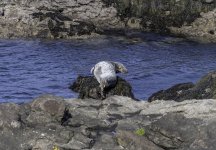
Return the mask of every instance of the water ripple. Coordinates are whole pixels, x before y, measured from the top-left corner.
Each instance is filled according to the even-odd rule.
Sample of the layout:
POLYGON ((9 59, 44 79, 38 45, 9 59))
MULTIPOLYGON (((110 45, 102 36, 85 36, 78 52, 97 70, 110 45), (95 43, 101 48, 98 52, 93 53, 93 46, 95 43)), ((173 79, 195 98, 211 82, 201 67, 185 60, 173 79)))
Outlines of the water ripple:
POLYGON ((154 92, 168 87, 174 84, 181 82, 197 81, 202 75, 216 68, 215 58, 216 58, 215 44, 200 44, 192 42, 180 41, 170 37, 169 38, 153 34, 143 34, 145 41, 134 42, 123 38, 113 37, 109 37, 98 39, 93 39, 81 41, 70 41, 58 40, 54 41, 44 40, 0 40, 0 102, 15 102, 20 103, 28 101, 40 95, 40 94, 49 93, 65 97, 76 97, 78 94, 71 92, 68 88, 69 84, 73 82, 78 75, 89 75, 92 66, 99 61, 104 60, 108 60, 119 61, 126 65, 129 71, 128 75, 120 75, 131 83, 136 97, 144 100, 154 92), (171 41, 179 41, 175 43, 171 41))

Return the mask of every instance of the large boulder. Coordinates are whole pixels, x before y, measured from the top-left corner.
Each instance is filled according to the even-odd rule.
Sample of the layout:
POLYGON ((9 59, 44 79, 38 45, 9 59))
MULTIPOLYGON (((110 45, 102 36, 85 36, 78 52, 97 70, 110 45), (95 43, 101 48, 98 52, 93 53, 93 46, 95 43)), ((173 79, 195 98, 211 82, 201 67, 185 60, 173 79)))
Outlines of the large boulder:
POLYGON ((24 124, 29 126, 42 125, 52 123, 57 123, 61 124, 62 119, 66 110, 66 106, 63 98, 51 95, 42 95, 37 98, 30 103, 23 105, 21 111, 19 112, 21 117, 20 119, 21 119, 24 124))
POLYGON ((201 78, 196 84, 190 83, 186 83, 178 84, 166 90, 162 90, 155 93, 151 95, 148 99, 149 102, 151 102, 155 100, 170 100, 181 101, 191 99, 215 99, 216 97, 216 71, 212 72, 211 72, 201 78))
MULTIPOLYGON (((101 99, 101 92, 98 81, 97 81, 95 77, 91 76, 83 77, 84 76, 79 76, 76 80, 69 88, 74 91, 79 93, 79 95, 78 97, 82 99, 86 98, 101 99)), ((107 97, 113 95, 117 95, 130 97, 134 99, 134 96, 132 92, 132 88, 130 84, 125 80, 119 77, 117 77, 117 82, 115 86, 110 88, 105 89, 106 98, 107 97)))

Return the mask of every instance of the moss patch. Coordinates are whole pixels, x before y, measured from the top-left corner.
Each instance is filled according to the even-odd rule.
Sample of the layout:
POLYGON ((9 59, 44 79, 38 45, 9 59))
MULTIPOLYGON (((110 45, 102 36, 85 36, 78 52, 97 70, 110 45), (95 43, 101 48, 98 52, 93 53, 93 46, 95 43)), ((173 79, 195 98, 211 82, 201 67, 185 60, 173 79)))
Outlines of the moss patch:
POLYGON ((144 128, 141 128, 137 129, 134 133, 139 136, 144 136, 145 134, 145 129, 144 128))

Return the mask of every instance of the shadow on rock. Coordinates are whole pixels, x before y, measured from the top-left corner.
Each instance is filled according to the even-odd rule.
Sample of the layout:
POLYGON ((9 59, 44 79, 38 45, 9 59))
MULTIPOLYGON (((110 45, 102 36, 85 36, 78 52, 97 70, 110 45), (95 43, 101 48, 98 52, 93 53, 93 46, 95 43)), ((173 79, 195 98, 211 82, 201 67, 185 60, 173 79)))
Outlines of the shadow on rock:
MULTIPOLYGON (((101 99, 101 96, 99 84, 96 79, 92 76, 82 77, 84 76, 79 76, 73 84, 69 87, 72 91, 80 93, 78 97, 82 99, 86 98, 101 99)), ((115 87, 105 89, 106 98, 112 95, 117 95, 131 97, 129 98, 135 99, 133 94, 132 92, 132 88, 130 84, 125 80, 119 77, 117 77, 117 82, 115 87)))
POLYGON ((162 90, 155 93, 151 95, 148 99, 149 102, 151 102, 155 100, 172 100, 180 102, 181 101, 191 99, 212 99, 216 98, 216 71, 212 72, 211 72, 201 78, 196 84, 190 83, 186 83, 178 84, 166 90, 162 90))

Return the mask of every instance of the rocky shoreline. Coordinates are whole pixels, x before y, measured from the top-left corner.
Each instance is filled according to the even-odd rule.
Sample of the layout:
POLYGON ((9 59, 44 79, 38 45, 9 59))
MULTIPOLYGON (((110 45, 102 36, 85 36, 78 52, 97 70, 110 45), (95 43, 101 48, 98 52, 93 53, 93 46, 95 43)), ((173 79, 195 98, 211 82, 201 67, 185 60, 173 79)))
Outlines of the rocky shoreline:
POLYGON ((207 0, 184 0, 174 1, 170 0, 166 1, 162 0, 119 0, 115 1, 101 0, 66 0, 62 1, 56 0, 45 0, 38 2, 34 2, 30 0, 21 0, 17 1, 13 0, 12 1, 2 0, 0 3, 0 38, 44 38, 57 39, 61 38, 65 39, 84 38, 91 38, 99 35, 114 34, 121 34, 123 35, 129 31, 138 31, 157 32, 179 36, 198 41, 205 42, 216 42, 215 25, 214 19, 216 15, 215 14, 216 2, 207 0))
POLYGON ((179 150, 214 150, 216 147, 215 137, 216 133, 216 100, 214 99, 215 79, 215 72, 211 72, 205 76, 196 84, 179 84, 163 92, 159 92, 159 97, 155 96, 152 102, 144 101, 137 101, 131 91, 131 86, 124 80, 118 77, 117 86, 107 90, 106 93, 107 98, 103 100, 100 99, 100 95, 92 93, 98 93, 99 89, 95 79, 91 77, 78 77, 70 88, 80 93, 79 98, 67 99, 52 95, 43 95, 35 99, 31 102, 18 105, 13 103, 4 103, 0 104, 0 126, 1 130, 0 135, 0 147, 6 150, 12 150, 16 149, 23 150, 64 150, 85 149, 102 150, 113 149, 118 150, 122 149, 135 150, 170 150, 174 149, 179 150), (168 100, 164 98, 172 91, 174 96, 178 93, 184 93, 189 89, 193 94, 194 90, 204 98, 197 100, 187 97, 191 100, 183 99, 178 99, 168 100), (199 86, 204 92, 208 88, 206 96, 202 94, 202 90, 196 91, 199 86), (161 93, 166 95, 159 100, 161 95, 161 93), (204 97, 209 95, 208 99, 204 97), (178 92, 185 89, 186 91, 178 92), (128 92, 123 92, 125 90, 128 92))
POLYGON ((16 149, 23 150, 57 150, 88 149, 100 150, 110 149, 151 150, 165 150, 169 149, 186 150, 214 150, 216 146, 215 142, 216 128, 216 101, 212 99, 198 100, 187 100, 182 102, 168 101, 155 101, 151 103, 144 101, 135 101, 131 98, 119 96, 112 96, 102 101, 94 99, 65 99, 51 95, 43 95, 28 103, 19 105, 10 103, 0 104, 0 116, 1 120, 0 125, 1 130, 0 135, 0 147, 6 150, 12 150, 16 149))

